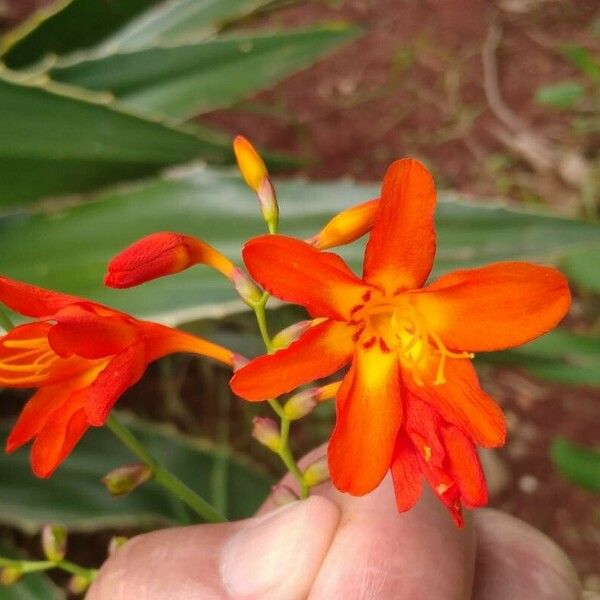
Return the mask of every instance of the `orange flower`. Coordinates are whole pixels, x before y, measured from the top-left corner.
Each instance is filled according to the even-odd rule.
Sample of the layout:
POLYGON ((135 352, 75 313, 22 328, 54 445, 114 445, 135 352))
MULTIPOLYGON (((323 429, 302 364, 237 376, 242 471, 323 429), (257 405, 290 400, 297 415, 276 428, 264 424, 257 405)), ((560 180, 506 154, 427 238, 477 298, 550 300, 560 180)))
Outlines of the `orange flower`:
POLYGON ((481 388, 470 360, 473 352, 497 350, 525 343, 553 328, 568 311, 570 295, 566 279, 554 269, 521 262, 507 262, 446 274, 424 288, 435 255, 435 185, 429 172, 417 160, 405 159, 393 163, 384 178, 378 211, 365 252, 363 278, 356 277, 337 254, 319 251, 305 242, 282 236, 263 236, 251 240, 244 246, 244 260, 252 276, 276 297, 305 306, 313 318, 327 318, 306 331, 298 341, 272 355, 259 357, 237 371, 231 382, 234 392, 249 400, 259 401, 291 391, 298 386, 333 373, 348 363, 352 364, 336 395, 337 422, 329 444, 328 456, 331 476, 336 488, 354 495, 366 494, 379 485, 388 470, 392 470, 398 507, 403 512, 414 505, 420 494, 422 478, 426 478, 460 525, 461 507, 485 505, 487 493, 474 445, 494 447, 505 443, 505 425, 502 411, 481 388))
POLYGON ((84 299, 59 293, 0 277, 0 300, 13 310, 37 320, 16 327, 0 339, 0 386, 38 389, 25 406, 7 441, 6 452, 11 452, 34 438, 31 454, 32 469, 38 477, 48 477, 67 456, 89 427, 103 425, 117 399, 140 379, 147 365, 158 358, 174 352, 187 352, 209 356, 231 366, 234 357, 229 350, 177 330, 153 323, 138 320, 126 314, 84 299))

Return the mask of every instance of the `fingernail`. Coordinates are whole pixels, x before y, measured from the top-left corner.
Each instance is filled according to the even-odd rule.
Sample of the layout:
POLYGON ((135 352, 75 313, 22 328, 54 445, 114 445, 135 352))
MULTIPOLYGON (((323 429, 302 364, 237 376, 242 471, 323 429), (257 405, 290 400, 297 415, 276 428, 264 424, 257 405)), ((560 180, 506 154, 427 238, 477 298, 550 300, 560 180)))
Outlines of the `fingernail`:
POLYGON ((276 598, 303 597, 297 593, 309 589, 334 535, 339 519, 339 511, 333 503, 321 497, 315 496, 308 499, 291 503, 261 517, 250 520, 246 526, 232 537, 224 547, 220 559, 220 571, 223 584, 231 598, 261 597, 268 592, 277 592, 276 598))

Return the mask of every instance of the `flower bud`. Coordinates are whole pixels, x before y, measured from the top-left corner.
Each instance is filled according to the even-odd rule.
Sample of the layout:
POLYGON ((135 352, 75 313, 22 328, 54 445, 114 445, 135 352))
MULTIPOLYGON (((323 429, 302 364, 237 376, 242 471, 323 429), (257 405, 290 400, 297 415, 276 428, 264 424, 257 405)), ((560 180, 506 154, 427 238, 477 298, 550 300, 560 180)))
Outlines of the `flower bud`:
POLYGON ((283 407, 283 410, 287 418, 291 420, 297 420, 309 414, 317 405, 317 395, 319 391, 319 388, 312 388, 297 393, 287 400, 283 407))
POLYGON ((253 420, 253 427, 252 436, 262 444, 276 453, 280 452, 281 444, 280 432, 276 423, 272 419, 265 417, 255 417, 253 420))
POLYGON ((299 499, 297 494, 289 487, 283 484, 277 484, 272 487, 271 496, 272 500, 276 506, 283 506, 299 499))
POLYGON ((269 177, 266 177, 261 183, 257 192, 263 217, 268 227, 269 233, 275 233, 277 230, 279 222, 279 210, 275 190, 269 177))
POLYGON ((245 137, 238 135, 234 140, 233 146, 239 168, 248 186, 257 193, 259 200, 263 217, 271 233, 275 233, 278 227, 279 215, 279 210, 275 190, 271 181, 265 164, 260 155, 251 143, 245 137))
POLYGON ((116 468, 102 478, 102 482, 106 487, 111 495, 116 496, 123 496, 128 494, 138 487, 152 478, 153 472, 150 467, 142 463, 134 463, 116 468))
POLYGON ((195 264, 205 264, 213 267, 230 279, 234 266, 229 259, 208 244, 194 237, 174 232, 159 232, 140 239, 121 252, 110 261, 104 282, 106 286, 114 288, 126 288, 138 285, 151 280, 180 272, 195 264))
POLYGON ((0 568, 0 585, 5 586, 11 586, 15 584, 22 578, 23 574, 21 568, 15 565, 16 566, 9 566, 0 568))
POLYGON ((273 337, 272 342, 275 349, 282 349, 287 347, 292 343, 300 338, 311 326, 313 324, 311 320, 304 320, 291 325, 280 331, 273 337))
POLYGON ((109 542, 107 551, 109 556, 111 556, 130 539, 124 536, 112 536, 109 542))
POLYGON ((337 381, 326 385, 322 386, 317 390, 316 395, 316 400, 318 403, 326 401, 335 398, 339 389, 341 385, 341 381, 337 381))
POLYGON ((239 135, 234 138, 233 147, 240 171, 248 186, 257 193, 264 179, 268 178, 268 172, 264 161, 249 140, 243 136, 239 135))
POLYGON ((41 538, 43 552, 47 559, 51 561, 56 562, 63 560, 65 556, 67 547, 67 531, 64 526, 56 524, 48 524, 43 527, 41 538))
POLYGON ((252 307, 262 299, 262 292, 244 271, 238 267, 234 267, 231 277, 231 280, 237 292, 245 303, 252 307))
POLYGON ((91 583, 90 579, 85 577, 81 575, 73 575, 70 579, 67 586, 69 592, 74 595, 78 595, 83 594, 87 590, 91 583))
POLYGON ((332 218, 319 233, 307 242, 318 249, 323 250, 350 243, 361 237, 368 232, 369 232, 373 225, 379 208, 379 199, 377 198, 351 207, 339 213, 332 218))
POLYGON ((305 483, 310 487, 323 483, 329 479, 329 470, 326 456, 322 458, 312 463, 304 470, 303 475, 305 483))

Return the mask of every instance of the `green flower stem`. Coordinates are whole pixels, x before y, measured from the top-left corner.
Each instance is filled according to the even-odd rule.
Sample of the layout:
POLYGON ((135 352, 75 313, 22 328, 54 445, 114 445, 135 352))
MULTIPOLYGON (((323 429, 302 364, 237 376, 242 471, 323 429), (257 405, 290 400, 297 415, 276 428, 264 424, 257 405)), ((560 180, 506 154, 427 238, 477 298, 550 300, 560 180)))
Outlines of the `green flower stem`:
POLYGON ((226 522, 226 519, 214 507, 196 493, 172 473, 154 459, 134 435, 111 413, 106 424, 115 436, 126 446, 145 464, 152 469, 154 480, 173 494, 193 510, 207 522, 212 523, 226 522))
POLYGON ((82 567, 68 560, 52 561, 48 560, 42 561, 34 561, 13 559, 9 559, 0 557, 0 568, 5 567, 12 567, 17 569, 23 574, 27 574, 36 572, 45 571, 55 568, 60 569, 73 575, 77 575, 90 582, 96 577, 98 571, 95 569, 82 567))
MULTIPOLYGON (((310 488, 307 484, 301 471, 293 455, 289 446, 289 432, 291 423, 277 399, 271 399, 267 401, 273 410, 280 418, 280 433, 281 441, 279 450, 277 453, 289 472, 298 482, 300 486, 300 492, 301 498, 307 498, 309 494, 310 488)), ((253 307, 260 332, 266 348, 269 354, 273 353, 275 349, 272 342, 268 329, 266 314, 266 304, 269 298, 269 294, 265 291, 260 300, 253 307)))

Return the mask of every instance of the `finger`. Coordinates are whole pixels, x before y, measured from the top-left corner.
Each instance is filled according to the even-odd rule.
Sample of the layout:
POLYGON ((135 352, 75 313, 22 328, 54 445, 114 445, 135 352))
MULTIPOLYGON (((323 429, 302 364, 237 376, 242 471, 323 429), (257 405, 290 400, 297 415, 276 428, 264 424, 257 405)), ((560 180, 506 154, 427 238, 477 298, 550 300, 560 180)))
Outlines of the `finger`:
POLYGON ((295 600, 306 597, 335 533, 339 520, 339 512, 335 505, 323 498, 317 497, 304 502, 295 502, 270 513, 242 522, 162 530, 134 538, 119 550, 103 566, 87 597, 88 600, 163 600, 189 600, 260 599, 295 600))
POLYGON ((581 596, 581 590, 578 579, 572 564, 559 547, 542 533, 516 518, 492 509, 485 509, 475 512, 474 519, 477 537, 477 553, 473 600, 532 600, 578 600, 581 596))
POLYGON ((397 512, 391 480, 388 476, 379 488, 367 496, 358 498, 341 494, 328 485, 317 492, 337 503, 342 512, 341 522, 333 542, 311 590, 310 600, 328 600, 332 598, 351 598, 355 600, 396 600, 400 598, 443 598, 447 600, 462 600, 470 598, 474 566, 475 542, 470 517, 464 529, 459 530, 434 495, 426 492, 414 510, 401 514, 397 512))
MULTIPOLYGON (((432 493, 426 492, 417 506, 407 513, 399 514, 396 507, 391 479, 387 477, 378 489, 365 497, 354 497, 340 493, 329 482, 313 489, 312 494, 326 497, 340 507, 342 514, 339 528, 311 591, 309 600, 328 600, 332 598, 342 598, 382 600, 404 598, 422 598, 426 589, 428 598, 443 598, 447 600, 470 599, 475 557, 475 541, 470 516, 466 515, 465 529, 458 530, 444 508, 432 493)), ((326 445, 314 450, 299 462, 301 469, 326 455, 326 445)), ((288 476, 281 483, 297 491, 297 484, 288 476)), ((271 496, 261 510, 267 510, 275 504, 271 496)))

